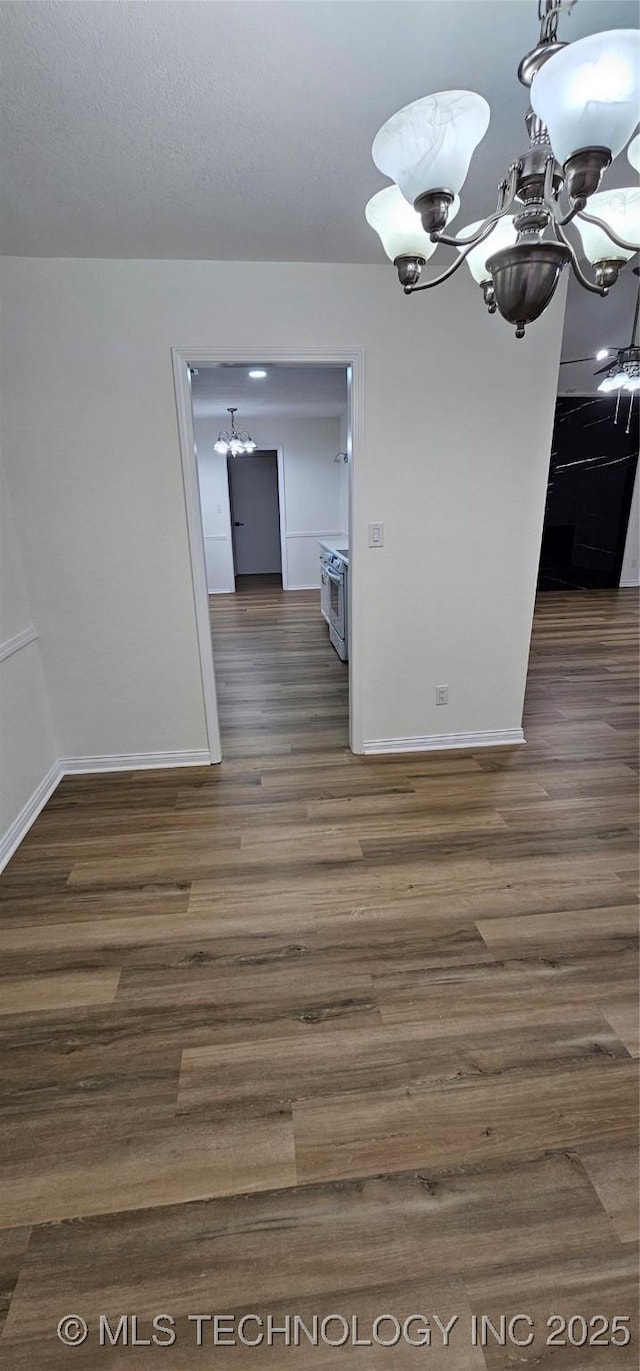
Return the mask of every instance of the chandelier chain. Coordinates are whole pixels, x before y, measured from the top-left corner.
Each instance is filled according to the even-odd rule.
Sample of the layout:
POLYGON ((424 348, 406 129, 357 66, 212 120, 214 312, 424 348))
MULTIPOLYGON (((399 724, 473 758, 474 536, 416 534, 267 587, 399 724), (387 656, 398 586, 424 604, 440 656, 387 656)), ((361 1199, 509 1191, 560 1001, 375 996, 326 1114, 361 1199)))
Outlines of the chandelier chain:
POLYGON ((538 0, 538 17, 541 23, 540 36, 540 43, 549 43, 556 42, 559 17, 562 12, 570 13, 577 0, 538 0))

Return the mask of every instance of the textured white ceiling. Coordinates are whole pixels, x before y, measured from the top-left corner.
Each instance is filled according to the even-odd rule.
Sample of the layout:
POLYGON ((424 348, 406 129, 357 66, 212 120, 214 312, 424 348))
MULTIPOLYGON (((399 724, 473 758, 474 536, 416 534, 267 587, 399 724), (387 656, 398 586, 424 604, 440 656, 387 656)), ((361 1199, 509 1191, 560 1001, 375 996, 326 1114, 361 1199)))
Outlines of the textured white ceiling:
MULTIPOLYGON (((241 427, 246 419, 253 417, 278 417, 286 415, 312 418, 337 417, 344 413, 347 403, 346 367, 330 367, 280 366, 269 363, 264 365, 267 375, 263 380, 251 380, 246 366, 233 365, 199 368, 199 374, 192 376, 192 402, 195 415, 199 417, 213 417, 222 421, 226 419, 226 408, 232 404, 238 407, 237 423, 241 427)), ((260 367, 259 358, 254 365, 260 367)))
MULTIPOLYGON (((318 0, 149 3, 21 0, 0 5, 3 96, 0 241, 4 252, 24 255, 378 262, 385 260, 377 238, 363 220, 363 204, 385 182, 370 161, 371 141, 380 124, 398 107, 428 92, 456 86, 477 90, 489 100, 492 112, 491 128, 475 154, 458 221, 461 227, 493 207, 496 182, 525 143, 526 94, 515 78, 519 58, 538 38, 536 0, 393 0, 389 3, 318 0)), ((561 37, 574 38, 607 27, 633 26, 638 18, 635 0, 582 0, 561 22, 561 37)), ((611 170, 609 184, 629 179, 627 161, 611 170)))

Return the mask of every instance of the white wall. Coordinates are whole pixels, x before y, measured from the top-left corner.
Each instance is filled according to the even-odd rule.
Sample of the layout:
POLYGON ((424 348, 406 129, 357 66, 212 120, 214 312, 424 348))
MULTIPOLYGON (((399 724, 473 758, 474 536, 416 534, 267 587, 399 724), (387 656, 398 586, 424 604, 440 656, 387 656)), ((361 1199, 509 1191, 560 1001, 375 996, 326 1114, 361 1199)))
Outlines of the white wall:
POLYGON ((439 290, 407 301, 390 267, 314 264, 80 260, 4 259, 2 282, 4 324, 2 421, 8 473, 60 748, 64 756, 206 748, 206 734, 169 348, 242 349, 257 357, 263 348, 365 348, 364 427, 352 553, 356 601, 351 679, 367 741, 520 726, 552 427, 563 312, 562 296, 519 343, 501 319, 489 318, 466 268, 439 290), (385 547, 367 549, 367 522, 385 520, 385 547), (435 684, 450 686, 450 706, 435 708, 435 684))
POLYGON ((227 458, 212 449, 218 432, 212 436, 209 422, 194 416, 194 431, 208 590, 211 593, 233 592, 235 588, 227 465, 227 458))
POLYGON ((339 516, 341 529, 348 535, 350 526, 349 506, 350 502, 350 476, 349 465, 351 449, 350 417, 348 410, 339 418, 338 451, 346 453, 348 460, 345 464, 343 460, 339 465, 339 481, 340 485, 339 498, 339 516))
POLYGON ((638 470, 636 470, 633 493, 625 544, 625 548, 620 580, 620 586, 640 586, 640 492, 638 470))
MULTIPOLYGON (((316 588, 320 585, 318 540, 346 534, 343 466, 332 461, 340 447, 340 420, 336 418, 308 418, 270 415, 253 418, 246 424, 260 449, 281 448, 285 545, 283 551, 284 584, 289 589, 316 588)), ((228 512, 228 490, 225 458, 212 450, 221 425, 220 419, 194 415, 194 423, 209 590, 213 592, 233 590, 233 569, 228 512)))
POLYGON ((0 814, 0 865, 6 860, 12 847, 11 831, 20 814, 57 762, 57 750, 43 676, 38 637, 21 643, 35 627, 15 533, 12 509, 3 473, 0 468, 0 814))

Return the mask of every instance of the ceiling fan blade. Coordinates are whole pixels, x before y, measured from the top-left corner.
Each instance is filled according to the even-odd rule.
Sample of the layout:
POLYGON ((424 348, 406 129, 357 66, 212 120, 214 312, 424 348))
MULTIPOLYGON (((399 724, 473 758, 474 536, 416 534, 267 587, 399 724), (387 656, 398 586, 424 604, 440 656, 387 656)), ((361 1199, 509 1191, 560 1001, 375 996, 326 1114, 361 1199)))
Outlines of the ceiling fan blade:
POLYGON ((611 370, 611 369, 616 363, 616 357, 613 357, 604 365, 592 373, 596 376, 603 374, 611 370))
MULTIPOLYGON (((587 357, 572 359, 567 359, 560 362, 560 365, 569 365, 583 363, 588 363, 596 360, 595 355, 587 357)), ((614 364, 616 354, 622 349, 612 346, 609 350, 610 355, 609 359, 601 369, 603 372, 608 370, 614 364)), ((601 374, 598 371, 593 374, 601 374)))
POLYGON ((590 362, 594 360, 592 356, 590 357, 574 359, 567 359, 560 362, 560 366, 582 363, 590 362))

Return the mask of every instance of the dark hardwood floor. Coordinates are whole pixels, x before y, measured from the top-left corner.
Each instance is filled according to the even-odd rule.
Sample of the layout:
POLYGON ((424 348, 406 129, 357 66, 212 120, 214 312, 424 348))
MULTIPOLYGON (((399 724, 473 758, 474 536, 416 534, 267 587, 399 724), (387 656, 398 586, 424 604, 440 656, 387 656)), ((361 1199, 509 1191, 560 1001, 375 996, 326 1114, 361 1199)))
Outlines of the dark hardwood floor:
MULTIPOLYGON (((116 1368, 341 1368, 349 1358, 364 1371, 426 1366, 432 1371, 491 1371, 519 1366, 577 1371, 636 1368, 637 1104, 637 597, 634 591, 544 594, 537 604, 525 716, 525 749, 361 759, 347 751, 347 671, 329 645, 316 595, 264 586, 210 602, 225 756, 221 767, 67 778, 56 791, 2 877, 2 1156, 0 1283, 7 1315, 1 1355, 8 1371, 116 1368), (330 1346, 294 1345, 213 1346, 212 1323, 202 1323, 202 1347, 190 1314, 271 1315, 281 1328, 287 1315, 356 1318, 364 1341, 378 1315, 430 1317, 432 1346, 330 1346), (525 1314, 534 1321, 532 1344, 474 1346, 472 1316, 525 1314), (121 1315, 138 1315, 137 1339, 151 1337, 153 1315, 173 1315, 173 1346, 131 1345, 98 1344, 101 1313, 115 1330, 121 1315), (545 1345, 555 1315, 582 1318, 595 1346, 545 1345), (74 1314, 88 1321, 87 1341, 70 1350, 55 1334, 59 1319, 74 1314), (607 1346, 614 1316, 632 1316, 632 1342, 607 1346), (457 1315, 446 1348, 435 1315, 444 1323, 457 1315)), ((342 1331, 336 1319, 325 1328, 335 1344, 342 1331)))

